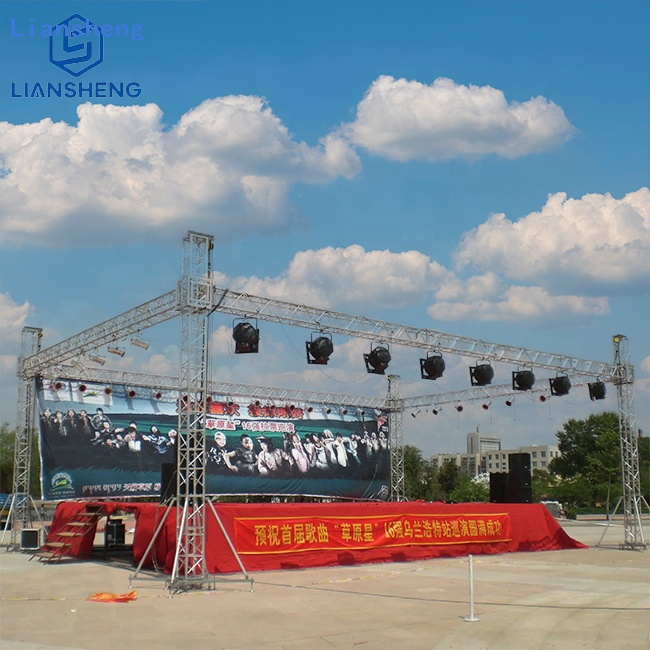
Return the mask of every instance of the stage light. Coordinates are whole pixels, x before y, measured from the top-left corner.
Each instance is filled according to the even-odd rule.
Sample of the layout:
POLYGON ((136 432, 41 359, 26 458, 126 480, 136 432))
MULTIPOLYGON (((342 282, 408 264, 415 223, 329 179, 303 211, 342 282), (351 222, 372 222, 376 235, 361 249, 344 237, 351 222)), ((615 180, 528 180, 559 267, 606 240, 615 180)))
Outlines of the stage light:
POLYGON ((325 412, 327 413, 325 414, 331 414, 331 409, 329 408, 327 408, 325 412))
POLYGON ((535 374, 530 370, 520 370, 512 372, 512 389, 522 391, 531 390, 535 382, 535 374))
POLYGON ((130 339, 133 346, 139 347, 145 350, 149 349, 149 343, 138 337, 134 337, 130 339))
POLYGON ((417 411, 411 412, 411 416, 415 419, 420 412, 420 409, 415 410, 417 411))
POLYGON ((476 386, 483 386, 491 384, 494 375, 494 371, 492 367, 489 363, 484 364, 478 364, 475 366, 469 368, 470 374, 471 385, 476 386))
POLYGON ((163 395, 162 392, 159 391, 154 393, 152 395, 155 400, 159 400, 161 399, 163 395))
POLYGON ((56 382, 54 385, 55 390, 58 391, 62 389, 63 387, 63 383, 61 382, 56 382))
POLYGON ((588 383, 589 396, 592 401, 597 400, 601 400, 605 399, 606 395, 606 387, 604 383, 600 380, 593 383, 588 383))
POLYGON ((117 346, 111 346, 110 344, 107 348, 108 352, 116 355, 122 357, 126 354, 124 348, 117 346))
POLYGON ((78 389, 80 392, 84 392, 87 390, 87 386, 84 384, 79 384, 78 389))
POLYGON ((93 354, 88 356, 88 359, 93 362, 103 366, 105 364, 106 360, 105 358, 99 355, 98 355, 93 354))
POLYGON ((513 405, 514 401, 514 399, 510 400, 506 400, 505 403, 506 406, 511 407, 513 405))
POLYGON ((440 411, 441 410, 436 409, 432 409, 432 411, 431 411, 433 415, 438 415, 440 411))
POLYGON ((554 378, 549 379, 551 395, 558 396, 563 396, 568 394, 571 388, 571 383, 569 377, 566 375, 559 375, 554 378))
POLYGON ((130 389, 127 394, 129 398, 134 399, 136 395, 136 391, 134 389, 130 389))
POLYGON ((111 395, 112 393, 112 389, 111 387, 107 387, 104 389, 104 393, 107 395, 111 395))
POLYGON ((488 410, 490 406, 490 403, 483 403, 482 405, 482 409, 484 410, 488 410))
POLYGON ((541 395, 539 398, 539 399, 541 402, 545 402, 547 398, 546 397, 545 395, 541 395))
POLYGON ((364 355, 364 359, 366 367, 368 373, 375 374, 384 374, 389 364, 391 357, 388 347, 378 346, 371 349, 370 353, 364 355))
POLYGON ((347 409, 343 409, 342 413, 343 415, 347 415, 348 414, 348 410, 347 409))
POLYGON ((461 412, 463 411, 463 407, 462 405, 458 405, 454 408, 456 408, 457 412, 461 412))
POLYGON ((313 412, 313 408, 314 407, 308 406, 306 410, 310 413, 313 412))
POLYGON ((313 364, 326 365, 333 352, 333 344, 330 336, 322 335, 314 339, 312 334, 312 340, 306 342, 306 355, 308 364, 313 364))
POLYGON ((246 321, 240 321, 234 326, 232 335, 235 342, 235 354, 257 353, 259 348, 259 330, 248 322, 246 321))
POLYGON ((440 354, 436 354, 420 360, 421 379, 434 380, 443 376, 445 368, 445 362, 440 354))

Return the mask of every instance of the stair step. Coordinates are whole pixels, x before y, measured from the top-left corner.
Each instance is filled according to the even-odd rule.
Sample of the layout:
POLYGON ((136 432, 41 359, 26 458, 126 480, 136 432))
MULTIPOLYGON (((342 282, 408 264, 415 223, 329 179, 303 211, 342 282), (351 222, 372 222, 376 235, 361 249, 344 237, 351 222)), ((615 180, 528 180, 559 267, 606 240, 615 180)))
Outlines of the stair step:
POLYGON ((58 532, 53 534, 54 537, 70 537, 74 538, 79 537, 83 534, 82 533, 75 531, 65 531, 61 532, 58 532))
POLYGON ((67 525, 65 526, 80 527, 84 527, 88 526, 88 522, 81 522, 71 521, 64 525, 67 525))
POLYGON ((49 558, 58 558, 62 556, 60 553, 55 553, 57 552, 42 550, 44 551, 38 551, 33 554, 33 557, 37 557, 46 559, 49 558))
POLYGON ((62 548, 67 547, 70 545, 68 543, 62 542, 45 542, 47 543, 43 546, 45 547, 58 548, 62 548))

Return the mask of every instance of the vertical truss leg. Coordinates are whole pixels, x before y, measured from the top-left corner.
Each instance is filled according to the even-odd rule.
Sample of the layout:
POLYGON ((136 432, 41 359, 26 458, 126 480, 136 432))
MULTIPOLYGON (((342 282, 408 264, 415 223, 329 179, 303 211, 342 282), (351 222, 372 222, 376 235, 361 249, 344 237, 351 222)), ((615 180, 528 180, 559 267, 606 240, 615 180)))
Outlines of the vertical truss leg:
POLYGON ((188 231, 183 243, 182 276, 177 287, 177 302, 181 319, 179 377, 178 462, 176 500, 176 520, 177 543, 174 563, 168 587, 171 591, 178 591, 194 586, 200 586, 208 581, 205 548, 206 527, 205 516, 206 488, 205 481, 206 471, 205 416, 208 387, 208 346, 207 327, 208 315, 213 303, 211 272, 211 253, 214 239, 210 236, 188 231))
MULTIPOLYGON (((177 304, 181 317, 179 378, 178 461, 176 500, 176 526, 177 544, 172 572, 167 588, 174 592, 215 582, 215 578, 209 575, 206 562, 206 510, 211 504, 206 498, 206 412, 209 382, 208 318, 214 306, 214 290, 211 274, 211 252, 213 248, 213 237, 189 231, 184 239, 182 273, 177 290, 177 304)), ((235 549, 222 526, 223 531, 233 553, 235 549)))
MULTIPOLYGON (((36 354, 40 351, 42 332, 41 328, 25 327, 22 332, 21 351, 19 362, 19 383, 17 429, 14 450, 14 468, 12 500, 7 524, 11 529, 10 548, 17 549, 20 545, 20 534, 22 530, 32 525, 32 510, 37 514, 35 505, 30 493, 31 481, 32 456, 35 422, 35 382, 33 377, 24 377, 22 367, 24 360, 36 354)), ((4 535, 5 530, 1 537, 4 544, 4 535)))
POLYGON ((405 490, 404 463, 402 412, 400 405, 401 401, 401 392, 400 377, 396 375, 388 376, 389 384, 387 403, 389 410, 390 465, 390 487, 389 500, 394 501, 406 501, 405 490))
POLYGON ((647 546, 644 540, 641 518, 641 504, 643 499, 641 494, 638 443, 638 436, 634 413, 634 402, 633 387, 634 377, 633 368, 630 362, 630 354, 627 336, 618 334, 613 337, 616 372, 614 378, 617 394, 619 421, 619 433, 622 471, 622 498, 625 532, 625 540, 619 545, 623 548, 644 550, 647 546))

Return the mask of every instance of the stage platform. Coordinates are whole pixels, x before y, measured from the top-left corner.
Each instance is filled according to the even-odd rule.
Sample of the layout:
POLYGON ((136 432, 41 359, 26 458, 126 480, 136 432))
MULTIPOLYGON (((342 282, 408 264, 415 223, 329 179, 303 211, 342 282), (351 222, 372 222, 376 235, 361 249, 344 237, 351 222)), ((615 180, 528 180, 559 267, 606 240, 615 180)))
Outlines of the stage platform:
MULTIPOLYGON (((239 566, 219 525, 218 517, 247 572, 412 561, 446 557, 584 548, 583 544, 568 535, 542 504, 432 503, 422 502, 370 503, 344 503, 241 504, 219 503, 205 509, 207 571, 214 574, 239 572, 239 566)), ((50 538, 80 512, 91 510, 103 516, 117 517, 121 513, 134 514, 133 561, 139 563, 149 548, 143 567, 157 567, 167 574, 172 571, 176 536, 176 508, 152 503, 75 501, 59 503, 50 528, 50 538)), ((96 530, 89 530, 72 551, 71 556, 78 558, 91 557, 96 530)))

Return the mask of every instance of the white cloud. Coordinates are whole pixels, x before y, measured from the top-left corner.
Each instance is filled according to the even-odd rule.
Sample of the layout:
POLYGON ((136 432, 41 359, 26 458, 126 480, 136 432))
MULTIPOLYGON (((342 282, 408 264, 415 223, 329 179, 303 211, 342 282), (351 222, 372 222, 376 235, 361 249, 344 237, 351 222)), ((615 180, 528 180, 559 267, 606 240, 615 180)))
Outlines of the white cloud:
POLYGON ((650 375, 650 355, 642 359, 640 363, 640 367, 646 374, 650 375))
MULTIPOLYGON (((351 310, 357 314, 363 309, 397 309, 422 305, 433 297, 435 301, 428 308, 429 316, 438 321, 474 320, 512 322, 531 320, 540 325, 552 326, 559 322, 563 325, 584 324, 609 313, 607 298, 564 294, 556 295, 538 286, 506 285, 497 274, 489 272, 463 279, 420 252, 367 251, 358 244, 344 248, 327 248, 303 251, 296 254, 285 272, 277 276, 261 278, 253 276, 231 278, 221 273, 215 273, 215 285, 254 295, 332 309, 351 310)), ((222 333, 214 339, 222 354, 230 344, 229 333, 222 333)))
POLYGON ((289 203, 286 195, 292 182, 324 183, 340 176, 350 178, 361 169, 357 154, 338 135, 328 134, 314 147, 296 141, 260 96, 230 96, 207 100, 187 113, 168 131, 164 130, 162 110, 156 105, 118 107, 86 103, 77 107, 78 125, 72 126, 48 119, 26 124, 0 123, 0 159, 3 173, 0 179, 3 207, 0 217, 0 232, 4 245, 65 245, 68 233, 75 232, 76 244, 121 241, 126 236, 164 237, 167 231, 175 237, 190 217, 195 227, 218 232, 224 239, 253 228, 258 232, 285 228, 295 216, 295 210, 289 203))
POLYGON ((245 277, 228 280, 224 275, 214 278, 217 285, 228 286, 234 290, 307 304, 328 307, 345 305, 400 308, 423 302, 435 286, 453 278, 452 274, 439 264, 422 253, 415 251, 396 253, 387 250, 379 251, 367 251, 359 245, 353 245, 346 248, 327 247, 319 250, 307 250, 296 254, 283 274, 272 278, 245 277))
POLYGON ((587 323, 597 316, 602 316, 609 313, 608 301, 604 298, 596 298, 568 295, 552 295, 542 288, 534 286, 510 286, 498 295, 478 297, 473 290, 474 286, 470 279, 466 286, 462 285, 457 286, 453 301, 439 300, 429 307, 428 312, 431 317, 437 320, 450 321, 469 319, 480 321, 504 321, 511 322, 528 320, 535 321, 537 325, 551 326, 555 324, 574 325, 587 323))
POLYGON ((600 295, 622 290, 628 292, 647 290, 650 272, 650 191, 644 187, 617 200, 609 194, 588 194, 579 199, 568 199, 565 193, 551 194, 542 209, 513 222, 501 214, 493 215, 485 222, 465 235, 456 254, 456 261, 460 269, 470 266, 479 269, 488 269, 516 281, 534 281, 552 292, 576 292, 600 295))
POLYGON ((488 86, 464 86, 446 78, 438 78, 430 85, 389 76, 381 76, 374 81, 357 107, 356 121, 342 126, 342 130, 353 143, 375 154, 399 161, 418 160, 436 161, 457 158, 471 159, 493 154, 508 158, 513 158, 554 149, 569 139, 574 131, 561 108, 543 97, 536 97, 522 103, 507 101, 503 92, 488 86))
POLYGON ((26 301, 21 305, 15 302, 9 293, 4 293, 0 292, 0 340, 4 349, 9 344, 12 349, 16 348, 16 343, 20 341, 22 328, 25 326, 26 320, 32 313, 32 307, 30 303, 26 301))

